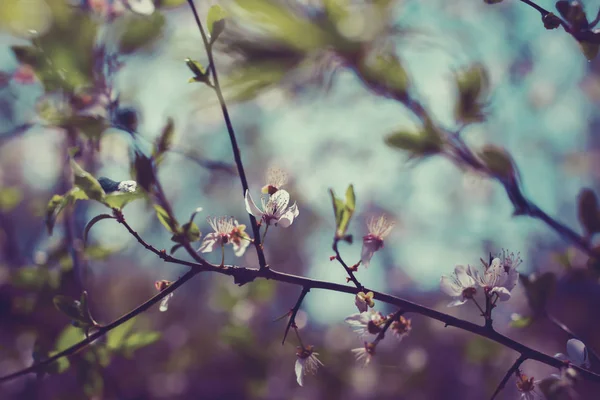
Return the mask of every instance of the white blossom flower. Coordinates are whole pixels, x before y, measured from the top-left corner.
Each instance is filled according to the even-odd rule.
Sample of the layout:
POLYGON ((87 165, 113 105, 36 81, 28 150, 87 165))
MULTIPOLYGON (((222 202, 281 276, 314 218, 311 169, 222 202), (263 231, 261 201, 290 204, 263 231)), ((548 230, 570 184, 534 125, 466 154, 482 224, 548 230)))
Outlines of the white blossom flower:
POLYGON ((467 273, 467 269, 461 265, 457 265, 453 274, 453 276, 442 276, 440 282, 440 289, 450 296, 454 297, 454 300, 448 304, 448 307, 456 306, 464 304, 469 299, 473 298, 477 290, 475 286, 476 283, 472 276, 467 273))
POLYGON ((373 292, 369 292, 365 294, 364 292, 360 292, 356 295, 355 300, 355 304, 359 312, 367 312, 369 307, 374 307, 374 303, 373 298, 374 294, 373 292))
POLYGON ((519 274, 517 270, 518 266, 522 263, 522 259, 520 257, 520 253, 515 254, 513 253, 509 253, 505 250, 503 250, 501 255, 499 255, 500 260, 503 268, 507 276, 505 281, 503 285, 509 292, 512 291, 517 284, 519 278, 519 274))
POLYGON ((541 399, 541 397, 536 390, 536 386, 541 381, 534 381, 534 377, 529 377, 520 373, 517 375, 517 379, 516 383, 517 389, 521 394, 520 399, 523 400, 532 400, 541 399))
POLYGON ((136 192, 137 188, 137 182, 132 180, 125 180, 127 181, 123 181, 119 182, 117 190, 122 193, 132 193, 136 192))
MULTIPOLYGON (((174 293, 170 293, 170 294, 163 298, 160 304, 159 309, 162 313, 168 310, 169 302, 172 297, 173 297, 174 293)), ((155 287, 159 292, 165 289, 170 285, 172 284, 172 282, 167 280, 161 280, 155 282, 155 287)))
POLYGON ((567 341, 567 353, 566 357, 563 353, 557 353, 554 357, 559 359, 563 361, 569 361, 579 366, 586 368, 590 368, 590 363, 587 349, 584 343, 577 339, 571 339, 567 341))
POLYGON ((355 333, 356 332, 360 337, 365 336, 368 334, 377 334, 381 331, 382 327, 386 320, 384 316, 380 313, 373 310, 369 310, 369 311, 358 314, 354 314, 346 318, 345 317, 345 322, 349 324, 355 333))
POLYGON ((356 348, 351 350, 355 357, 358 362, 363 364, 363 366, 367 366, 371 362, 372 358, 375 354, 376 345, 368 342, 364 342, 364 346, 360 348, 356 348))
POLYGON ((214 251, 216 247, 221 248, 230 243, 233 245, 234 253, 238 256, 244 255, 243 254, 250 242, 249 236, 244 231, 246 226, 240 224, 232 217, 223 217, 213 218, 208 217, 207 220, 213 229, 215 231, 206 235, 198 251, 205 253, 214 251))
POLYGON ((404 317, 405 316, 400 316, 398 320, 392 322, 390 328, 394 336, 400 341, 409 334, 412 328, 411 320, 404 317))
POLYGON ((363 244, 361 254, 361 262, 365 267, 369 266, 371 258, 373 257, 374 253, 384 247, 384 240, 389 234, 395 225, 395 223, 383 215, 382 215, 377 218, 372 217, 367 221, 368 234, 363 237, 363 244))
POLYGON ((266 181, 267 183, 262 189, 262 193, 272 195, 282 188, 288 181, 288 177, 286 173, 282 170, 278 168, 269 168, 267 171, 266 181))
POLYGON ((472 277, 479 286, 483 288, 485 293, 490 296, 493 294, 497 294, 500 301, 506 301, 511 297, 511 293, 504 285, 508 276, 505 272, 500 260, 496 257, 489 266, 485 265, 485 270, 483 274, 476 268, 468 265, 467 274, 472 277))
POLYGON ((267 200, 261 197, 262 209, 265 211, 261 211, 256 205, 248 191, 246 191, 245 198, 246 210, 252 215, 268 225, 272 224, 286 228, 290 226, 299 214, 298 208, 295 202, 290 206, 288 207, 290 196, 288 192, 284 190, 279 190, 267 200))
POLYGON ((554 374, 540 382, 540 386, 544 394, 549 398, 552 396, 564 396, 558 398, 563 398, 571 399, 576 398, 576 393, 573 388, 573 387, 577 380, 578 376, 576 371, 571 366, 566 368, 562 368, 560 375, 554 374))
POLYGON ((300 386, 303 386, 304 376, 308 373, 315 374, 320 366, 323 366, 323 363, 317 358, 318 354, 313 351, 313 346, 307 346, 306 348, 298 347, 296 352, 297 358, 295 365, 295 370, 297 381, 300 386))

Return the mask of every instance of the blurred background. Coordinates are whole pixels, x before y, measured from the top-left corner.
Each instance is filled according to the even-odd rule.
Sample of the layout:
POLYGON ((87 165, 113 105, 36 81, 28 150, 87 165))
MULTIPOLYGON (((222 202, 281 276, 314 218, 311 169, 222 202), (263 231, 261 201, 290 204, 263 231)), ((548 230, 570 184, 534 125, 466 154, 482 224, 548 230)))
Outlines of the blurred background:
MULTIPOLYGON (((282 168, 290 178, 286 187, 301 212, 292 227, 271 229, 264 248, 269 265, 280 271, 344 284, 342 266, 329 260, 335 225, 328 188, 341 195, 353 183, 358 205, 348 232, 355 236, 354 245, 339 244, 343 257, 352 265, 360 259, 360 238, 367 233, 365 221, 384 212, 398 223, 383 248, 357 275, 362 284, 482 324, 474 304, 448 310, 449 297, 439 291, 439 276, 452 273, 455 264, 475 265, 506 248, 525 260, 518 270, 533 283, 517 286, 510 301, 495 309, 495 329, 546 354, 564 353, 568 335, 544 316, 546 312, 567 325, 591 350, 600 349, 598 266, 541 222, 525 217, 513 217, 514 208, 500 183, 437 156, 422 157, 391 147, 385 138, 396 132, 418 129, 420 121, 396 94, 409 91, 428 111, 435 123, 460 133, 472 150, 491 143, 506 148, 518 166, 524 193, 550 215, 581 233, 576 201, 581 188, 598 189, 600 163, 598 134, 600 91, 600 63, 583 55, 576 41, 561 29, 545 30, 538 12, 516 0, 490 5, 482 1, 404 0, 226 0, 196 2, 202 20, 217 2, 227 13, 225 30, 216 41, 213 50, 254 198, 258 198, 268 167, 282 168), (462 124, 456 117, 456 72, 476 63, 487 70, 486 115, 476 124, 462 124), (373 54, 407 75, 404 80, 372 73, 367 61, 373 54)), ((210 231, 206 216, 230 215, 249 225, 241 188, 221 110, 212 88, 193 80, 185 58, 209 64, 193 15, 184 0, 83 0, 1 0, 0 5, 0 375, 10 374, 84 337, 52 303, 55 294, 77 298, 86 289, 94 319, 107 324, 155 294, 154 281, 181 277, 186 268, 164 262, 146 250, 114 220, 102 221, 92 228, 84 249, 83 236, 86 223, 107 208, 89 200, 67 205, 48 234, 47 205, 54 194, 66 194, 73 186, 68 149, 78 147, 77 162, 94 176, 120 181, 131 179, 131 149, 135 146, 149 153, 170 118, 174 121, 173 140, 157 171, 177 217, 184 222, 198 206, 204 209, 195 219, 204 235, 210 231)), ((353 296, 317 290, 310 291, 296 320, 305 343, 313 344, 325 366, 298 387, 294 373, 296 337, 280 345, 286 321, 272 322, 293 307, 301 288, 264 280, 237 287, 229 277, 202 273, 176 292, 164 314, 157 306, 38 377, 31 375, 1 385, 1 399, 487 399, 519 354, 497 344, 417 315, 411 315, 413 330, 401 343, 389 338, 383 342, 372 365, 362 368, 349 350, 363 345, 343 320, 356 311, 353 296)), ((160 224, 149 201, 139 199, 122 210, 127 220, 151 245, 169 250, 171 234, 160 224)), ((558 371, 530 360, 521 369, 539 380, 558 371)), ((251 247, 241 259, 226 251, 225 262, 250 267, 259 265, 251 247)), ((581 399, 598 398, 599 385, 580 381, 575 388, 581 399)), ((519 396, 513 377, 498 398, 510 400, 519 396)), ((583 3, 591 21, 596 14, 600 1, 583 3)), ((376 310, 394 312, 376 299, 376 310)), ((219 263, 220 254, 207 254, 208 261, 219 263)), ((551 1, 539 1, 544 8, 555 9, 551 1)))

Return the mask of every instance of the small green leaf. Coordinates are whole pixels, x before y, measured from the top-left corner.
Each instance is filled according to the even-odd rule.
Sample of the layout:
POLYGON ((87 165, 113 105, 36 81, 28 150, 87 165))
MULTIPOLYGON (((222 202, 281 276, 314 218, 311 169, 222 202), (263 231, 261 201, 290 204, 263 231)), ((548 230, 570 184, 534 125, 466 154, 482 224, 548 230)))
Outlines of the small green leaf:
POLYGON ((105 193, 100 184, 91 174, 84 170, 72 159, 70 159, 71 165, 74 175, 74 182, 75 186, 80 188, 91 199, 96 200, 102 202, 105 196, 105 193))
POLYGON ((172 220, 165 209, 161 206, 156 204, 154 204, 154 208, 158 219, 161 223, 169 232, 173 233, 177 231, 177 225, 176 221, 172 220))
POLYGON ((117 191, 106 195, 104 200, 104 204, 111 208, 115 208, 121 210, 129 203, 142 198, 146 198, 146 194, 138 188, 135 192, 119 192, 117 191))
POLYGON ((484 66, 480 64, 476 64, 455 73, 455 79, 457 94, 457 100, 455 110, 455 119, 462 124, 481 122, 485 120, 485 111, 490 85, 488 73, 484 66))
POLYGON ((336 198, 332 189, 330 189, 336 222, 336 238, 340 239, 344 237, 355 208, 355 196, 353 187, 351 184, 346 191, 346 203, 340 199, 336 198))
POLYGON ((355 209, 356 199, 354 191, 353 185, 349 185, 349 186, 346 191, 345 198, 346 196, 346 207, 353 212, 355 209))
POLYGON ((511 156, 505 149, 491 145, 486 145, 479 154, 479 156, 483 163, 494 177, 503 180, 507 179, 509 180, 515 178, 515 167, 511 156))
POLYGON ((53 297, 53 302, 56 308, 60 311, 67 315, 71 319, 77 321, 81 320, 83 317, 80 301, 71 298, 66 296, 58 295, 53 297))
POLYGON ((111 215, 107 214, 102 214, 98 215, 88 222, 88 223, 85 227, 83 236, 84 246, 87 244, 87 240, 89 232, 93 225, 100 221, 104 219, 113 219, 115 218, 111 215))
POLYGON ((7 187, 5 188, 0 188, 0 211, 5 212, 9 212, 19 205, 23 197, 22 191, 16 187, 7 187))
POLYGON ((425 131, 417 133, 406 131, 399 131, 386 137, 385 142, 388 146, 410 152, 412 156, 418 157, 422 157, 438 153, 442 150, 442 142, 440 137, 425 131))
POLYGON ((148 331, 146 332, 136 332, 128 336, 123 343, 121 349, 124 355, 128 357, 132 356, 135 351, 142 348, 152 344, 159 340, 161 337, 161 333, 154 331, 148 331))
POLYGON ((211 36, 210 39, 210 43, 214 43, 218 37, 223 31, 225 27, 225 19, 227 15, 226 11, 217 5, 213 5, 209 10, 207 17, 207 22, 208 30, 211 36))
POLYGON ((123 345, 127 336, 128 336, 132 329, 135 324, 135 319, 130 319, 107 333, 107 347, 112 350, 119 350, 123 345))
POLYGON ((530 317, 517 314, 512 314, 511 319, 510 326, 514 328, 524 328, 529 326, 533 321, 534 320, 530 317))
MULTIPOLYGON (((45 372, 49 374, 61 374, 68 370, 70 363, 67 357, 61 357, 51 364, 46 367, 45 372)), ((58 354, 58 351, 53 351, 48 354, 48 358, 58 354)))
POLYGON ((121 53, 130 54, 151 44, 163 34, 165 23, 165 17, 159 13, 156 12, 149 16, 131 15, 126 16, 119 21, 120 27, 123 31, 119 41, 119 48, 121 53))
POLYGON ((169 118, 160 135, 155 145, 153 153, 153 158, 156 160, 157 164, 161 161, 163 155, 171 148, 174 136, 174 122, 172 118, 169 118))
POLYGON ((51 199, 48 204, 46 208, 46 218, 45 218, 47 230, 49 235, 52 235, 54 224, 58 216, 66 206, 68 202, 64 197, 56 194, 51 199))

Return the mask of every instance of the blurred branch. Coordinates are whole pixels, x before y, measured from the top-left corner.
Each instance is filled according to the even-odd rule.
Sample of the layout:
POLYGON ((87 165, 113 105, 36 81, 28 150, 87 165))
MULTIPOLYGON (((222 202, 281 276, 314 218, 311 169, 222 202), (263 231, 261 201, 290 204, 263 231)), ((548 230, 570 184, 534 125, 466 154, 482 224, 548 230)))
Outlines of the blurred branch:
POLYGON ((349 267, 347 265, 343 260, 339 252, 338 245, 339 240, 336 236, 334 239, 332 248, 335 252, 337 261, 343 266, 348 275, 348 280, 352 281, 354 284, 359 290, 364 292, 364 288, 362 285, 357 279, 354 274, 352 269, 349 267))
POLYGON ((497 396, 504 388, 506 384, 512 375, 517 372, 520 366, 523 362, 527 360, 527 356, 526 358, 522 353, 519 358, 515 361, 511 367, 507 372, 493 394, 490 400, 494 400, 497 396))
POLYGON ((310 290, 310 288, 308 287, 304 287, 295 305, 291 311, 291 314, 287 325, 285 331, 284 336, 282 341, 282 345, 284 344, 290 328, 292 327, 296 328, 295 318, 304 299, 310 290))
MULTIPOLYGON (((213 88, 218 98, 229 136, 233 153, 239 176, 241 181, 243 192, 242 194, 245 199, 246 193, 249 189, 235 133, 220 85, 212 51, 212 47, 209 42, 194 4, 194 0, 187 0, 193 14, 204 44, 205 50, 207 54, 209 62, 209 68, 214 83, 213 88)), ((260 234, 260 228, 254 216, 249 214, 251 224, 254 238, 254 243, 259 261, 260 269, 267 268, 267 264, 261 243, 260 234)))
POLYGON ((109 324, 101 327, 95 332, 76 344, 54 355, 27 368, 5 376, 0 377, 0 383, 8 381, 27 374, 40 371, 43 367, 47 366, 61 358, 70 356, 81 350, 94 341, 113 329, 128 321, 147 310, 184 284, 202 270, 197 269, 192 269, 156 295, 131 311, 109 324))
POLYGON ((398 321, 400 317, 404 314, 404 310, 400 309, 390 318, 388 318, 384 326, 373 341, 374 344, 376 344, 384 338, 386 332, 394 321, 398 321))
MULTIPOLYGON (((582 339, 577 335, 569 328, 563 323, 551 314, 546 311, 545 310, 544 314, 553 324, 573 338, 580 340, 582 339)), ((586 346, 588 353, 592 355, 595 360, 595 361, 600 363, 600 359, 598 356, 593 350, 586 346)))

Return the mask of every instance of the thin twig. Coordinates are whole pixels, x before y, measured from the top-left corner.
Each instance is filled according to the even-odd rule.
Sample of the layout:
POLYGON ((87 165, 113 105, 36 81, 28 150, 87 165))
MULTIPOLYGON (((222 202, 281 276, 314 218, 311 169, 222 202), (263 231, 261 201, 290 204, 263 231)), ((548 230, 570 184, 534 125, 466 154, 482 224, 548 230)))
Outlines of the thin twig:
MULTIPOLYGON (((249 188, 243 165, 240 151, 237 142, 236 136, 220 85, 211 47, 194 4, 193 0, 187 0, 191 9, 202 38, 209 62, 209 67, 214 83, 214 90, 218 98, 229 136, 234 157, 241 183, 243 191, 242 195, 245 196, 249 188)), ((260 234, 260 228, 254 216, 249 214, 251 224, 254 238, 254 242, 259 262, 260 268, 266 268, 267 265, 263 249, 261 245, 260 234)))
POLYGON ((506 373, 502 380, 499 384, 492 396, 490 400, 494 400, 496 397, 503 389, 510 378, 519 368, 522 363, 527 360, 527 356, 526 358, 522 353, 519 358, 515 361, 511 367, 506 373))
POLYGON ((284 333, 284 336, 282 341, 282 345, 284 344, 290 328, 292 327, 296 327, 295 320, 295 318, 305 297, 310 290, 310 288, 308 287, 304 287, 295 305, 291 311, 290 317, 284 333))
POLYGON ((376 344, 384 338, 386 332, 394 321, 398 321, 400 317, 405 311, 401 309, 400 309, 390 318, 388 318, 384 326, 379 332, 375 339, 373 341, 374 344, 376 344))
POLYGON ((343 260, 341 256, 339 251, 338 246, 339 239, 335 238, 334 239, 332 247, 333 251, 335 252, 337 261, 343 266, 350 279, 359 290, 364 292, 364 288, 363 286, 358 280, 355 276, 351 268, 347 266, 347 265, 343 260))
MULTIPOLYGON (((545 310, 544 314, 551 322, 570 336, 583 342, 578 335, 577 335, 569 328, 563 323, 555 317, 546 311, 545 310)), ((593 350, 586 346, 588 353, 592 355, 596 362, 600 363, 600 359, 596 353, 593 350)))

